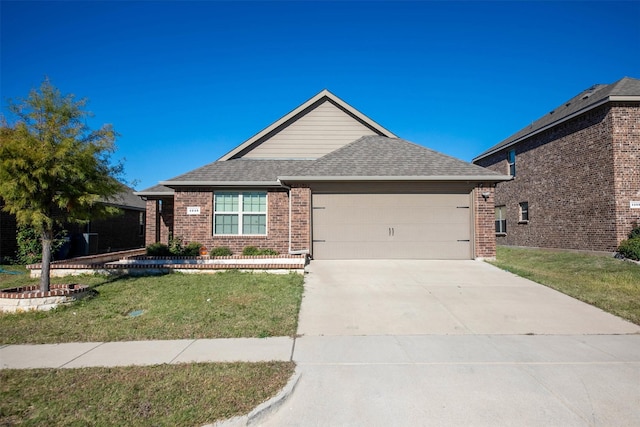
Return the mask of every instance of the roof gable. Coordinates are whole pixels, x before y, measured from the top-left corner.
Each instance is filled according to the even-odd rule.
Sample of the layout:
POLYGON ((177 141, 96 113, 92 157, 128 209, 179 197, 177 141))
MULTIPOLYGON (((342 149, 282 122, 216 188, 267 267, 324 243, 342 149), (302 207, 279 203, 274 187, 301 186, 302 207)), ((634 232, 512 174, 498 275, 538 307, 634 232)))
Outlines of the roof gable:
POLYGON ((640 101, 640 79, 625 77, 618 81, 609 85, 601 84, 597 84, 589 88, 562 104, 534 122, 530 125, 522 129, 489 149, 473 159, 474 162, 503 149, 533 135, 599 106, 610 101, 640 101))
POLYGON ((240 158, 267 159, 316 159, 353 141, 365 135, 380 135, 394 137, 395 135, 349 105, 327 90, 323 90, 315 96, 220 158, 221 161, 240 158))

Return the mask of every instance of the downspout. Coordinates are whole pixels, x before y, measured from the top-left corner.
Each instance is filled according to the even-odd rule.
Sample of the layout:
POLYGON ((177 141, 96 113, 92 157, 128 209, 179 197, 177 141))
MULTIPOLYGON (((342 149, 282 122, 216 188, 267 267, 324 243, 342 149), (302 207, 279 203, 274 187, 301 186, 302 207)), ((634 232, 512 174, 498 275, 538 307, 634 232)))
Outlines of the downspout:
POLYGON ((292 251, 291 230, 292 232, 292 208, 291 191, 291 187, 286 185, 279 179, 276 179, 280 186, 287 189, 289 193, 289 226, 288 235, 289 233, 288 240, 288 253, 291 255, 305 254, 309 254, 309 249, 304 250, 300 250, 292 251))

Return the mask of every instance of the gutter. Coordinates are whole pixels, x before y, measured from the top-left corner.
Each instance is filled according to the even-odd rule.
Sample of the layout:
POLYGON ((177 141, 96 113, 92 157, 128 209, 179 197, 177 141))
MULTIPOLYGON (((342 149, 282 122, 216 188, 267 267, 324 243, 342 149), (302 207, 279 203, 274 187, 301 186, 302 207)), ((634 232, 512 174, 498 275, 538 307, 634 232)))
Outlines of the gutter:
POLYGON ((633 102, 640 101, 640 96, 617 96, 609 96, 597 102, 564 117, 560 119, 524 135, 506 144, 490 150, 473 159, 472 158, 472 163, 482 159, 514 145, 526 139, 576 117, 593 109, 610 102, 633 102))
POLYGON ((288 235, 289 233, 288 244, 288 253, 291 255, 306 254, 310 253, 309 249, 303 250, 292 251, 291 233, 292 229, 292 210, 291 191, 291 187, 284 184, 278 178, 279 185, 284 188, 286 188, 289 192, 289 230, 288 235))
POLYGON ((274 181, 160 181, 159 184, 167 186, 225 186, 230 187, 239 186, 262 187, 267 187, 280 186, 279 180, 274 181))
POLYGON ((462 175, 458 176, 452 175, 443 175, 441 176, 291 176, 279 177, 279 181, 291 181, 295 182, 306 181, 322 182, 335 181, 471 181, 494 182, 507 181, 513 178, 509 175, 462 175))

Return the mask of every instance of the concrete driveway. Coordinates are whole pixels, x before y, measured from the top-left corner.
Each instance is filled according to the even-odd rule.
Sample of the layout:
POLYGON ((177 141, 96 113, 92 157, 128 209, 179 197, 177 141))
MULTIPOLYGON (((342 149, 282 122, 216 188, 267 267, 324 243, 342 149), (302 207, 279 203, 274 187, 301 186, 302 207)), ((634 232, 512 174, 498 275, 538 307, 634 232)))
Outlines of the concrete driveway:
POLYGON ((259 425, 276 426, 640 426, 640 327, 542 286, 507 273, 484 263, 472 261, 313 261, 306 279, 298 332, 293 355, 301 376, 292 395, 259 425))
POLYGON ((486 263, 474 261, 433 261, 391 260, 387 261, 313 261, 308 267, 298 333, 302 335, 397 335, 508 334, 625 334, 639 332, 639 327, 561 293, 496 268, 486 263))

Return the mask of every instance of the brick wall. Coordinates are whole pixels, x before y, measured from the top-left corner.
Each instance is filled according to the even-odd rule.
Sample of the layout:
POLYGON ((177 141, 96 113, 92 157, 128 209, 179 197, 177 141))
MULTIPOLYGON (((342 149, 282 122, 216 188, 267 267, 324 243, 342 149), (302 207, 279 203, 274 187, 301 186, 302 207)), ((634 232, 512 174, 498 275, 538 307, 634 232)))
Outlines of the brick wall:
POLYGON ((472 195, 474 202, 474 226, 475 232, 474 236, 475 258, 484 258, 488 259, 495 258, 496 254, 496 248, 494 202, 495 189, 492 185, 478 185, 473 191, 472 195), (488 194, 486 200, 481 194, 488 194))
POLYGON ((186 242, 198 242, 206 246, 209 250, 215 247, 226 246, 230 248, 234 254, 240 254, 245 246, 254 246, 265 249, 273 249, 282 254, 288 253, 289 243, 289 198, 286 189, 270 189, 267 193, 267 236, 213 236, 213 188, 185 188, 174 192, 174 236, 182 238, 186 242), (187 215, 187 207, 196 207, 200 207, 200 215, 187 215))
POLYGON ((292 218, 291 227, 291 247, 292 251, 299 251, 306 250, 310 251, 311 247, 311 191, 308 185, 296 185, 291 188, 291 214, 292 218))
MULTIPOLYGON (((497 184, 495 196, 495 206, 505 205, 507 212, 507 235, 497 237, 497 244, 602 251, 613 251, 617 247, 616 220, 616 199, 614 195, 614 153, 611 130, 617 113, 607 104, 527 139, 516 145, 516 176, 514 180, 497 184), (519 202, 529 202, 529 223, 519 223, 519 202)), ((507 151, 515 147, 510 147, 475 163, 501 173, 509 173, 506 159, 507 151)))
POLYGON ((148 199, 146 203, 146 217, 145 246, 158 242, 167 244, 173 232, 173 205, 174 203, 172 198, 163 198, 161 199, 148 199))
POLYGON ((611 132, 613 136, 613 147, 615 178, 616 240, 620 241, 626 239, 634 221, 640 222, 640 209, 631 209, 629 201, 640 201, 640 104, 636 103, 614 104, 612 109, 611 132))

